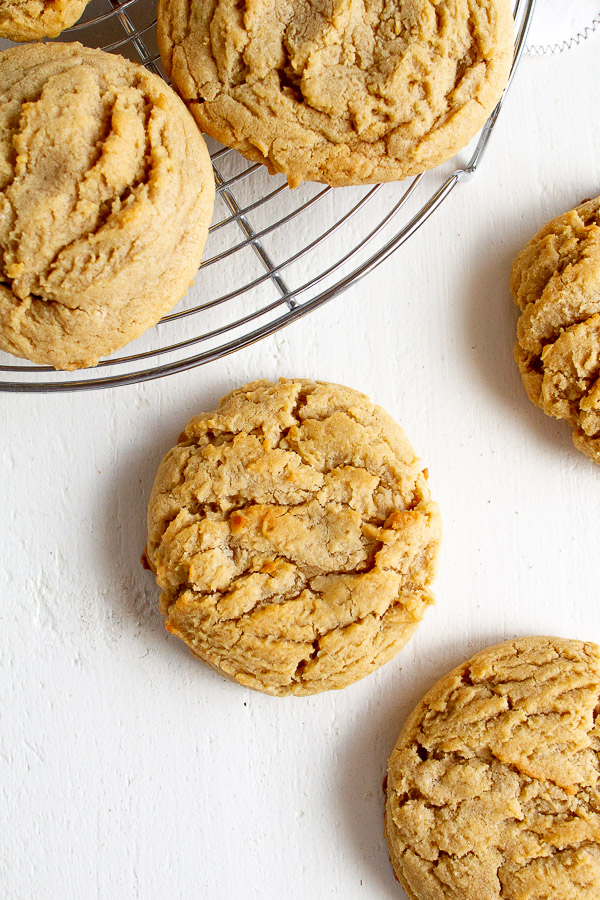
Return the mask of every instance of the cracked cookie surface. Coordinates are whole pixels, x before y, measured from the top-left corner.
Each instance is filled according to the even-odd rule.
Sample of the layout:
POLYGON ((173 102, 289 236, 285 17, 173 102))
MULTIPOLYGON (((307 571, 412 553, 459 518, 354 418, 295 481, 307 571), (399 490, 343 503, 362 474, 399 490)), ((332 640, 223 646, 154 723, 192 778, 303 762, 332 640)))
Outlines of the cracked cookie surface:
POLYGON ((0 37, 17 42, 39 40, 46 37, 56 37, 66 28, 74 24, 80 18, 89 0, 0 0, 0 37))
POLYGON ((440 533, 439 513, 430 496, 425 475, 401 429, 385 411, 351 388, 302 380, 282 380, 278 383, 257 382, 235 390, 224 398, 216 411, 195 417, 160 466, 149 503, 147 558, 162 591, 160 605, 168 629, 186 642, 194 653, 225 675, 243 685, 275 695, 306 694, 343 687, 372 672, 393 657, 412 635, 432 597, 428 588, 434 576, 440 533))
POLYGON ((600 709, 600 647, 587 642, 530 636, 488 648, 444 677, 426 695, 406 722, 389 761, 385 825, 390 855, 397 876, 412 900, 597 900, 600 881, 600 731, 597 715, 600 709))
POLYGON ((508 78, 513 53, 513 22, 509 2, 499 0, 250 0, 159 0, 158 40, 163 62, 175 88, 190 107, 202 130, 274 172, 285 172, 291 187, 307 179, 337 186, 395 180, 433 167, 455 154, 481 128, 499 98, 508 78))
POLYGON ((514 262, 511 278, 511 288, 515 301, 522 311, 518 323, 515 356, 528 397, 548 415, 567 420, 571 426, 575 447, 600 464, 600 196, 548 222, 525 247, 514 262))
POLYGON ((74 44, 33 44, 0 52, 0 349, 58 368, 73 369, 93 364, 147 330, 184 295, 197 270, 208 231, 214 198, 214 182, 207 148, 191 116, 174 92, 158 77, 120 57, 74 44))

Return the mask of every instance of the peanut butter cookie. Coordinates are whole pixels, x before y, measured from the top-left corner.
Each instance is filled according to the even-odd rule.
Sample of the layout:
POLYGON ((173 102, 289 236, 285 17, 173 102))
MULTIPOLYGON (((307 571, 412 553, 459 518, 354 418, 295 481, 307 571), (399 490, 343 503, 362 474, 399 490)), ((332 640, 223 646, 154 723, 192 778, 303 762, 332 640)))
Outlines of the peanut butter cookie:
POLYGON ((56 37, 66 28, 74 24, 80 18, 89 0, 0 0, 0 37, 17 42, 39 40, 45 37, 56 37))
POLYGON ((195 123, 180 100, 159 77, 120 57, 69 43, 23 45, 0 53, 0 349, 65 370, 91 365, 147 330, 184 295, 197 270, 208 231, 214 198, 214 183, 208 151, 195 123))
POLYGON ((397 424, 363 395, 347 387, 303 380, 282 380, 276 384, 257 382, 235 390, 222 400, 218 410, 193 418, 159 468, 149 504, 147 558, 162 590, 160 605, 168 630, 184 640, 195 654, 225 675, 245 686, 274 695, 304 695, 346 686, 380 667, 398 652, 414 632, 432 598, 429 587, 434 575, 440 535, 439 515, 414 452, 397 424))
POLYGON ((447 675, 428 692, 405 724, 389 762, 385 827, 391 858, 397 877, 412 900, 598 900, 600 880, 600 705, 600 648, 594 644, 546 637, 528 637, 488 648, 447 675))
POLYGON ((159 0, 158 40, 163 62, 175 88, 190 107, 202 130, 274 172, 285 172, 291 187, 306 179, 337 186, 395 180, 434 167, 462 148, 483 125, 507 83, 512 57, 513 20, 507 0, 325 0, 165 0, 159 0))
POLYGON ((600 464, 600 196, 551 221, 529 242, 516 259, 512 269, 511 288, 515 301, 522 310, 518 323, 515 356, 527 392, 531 400, 548 415, 567 420, 573 429, 575 447, 600 464))

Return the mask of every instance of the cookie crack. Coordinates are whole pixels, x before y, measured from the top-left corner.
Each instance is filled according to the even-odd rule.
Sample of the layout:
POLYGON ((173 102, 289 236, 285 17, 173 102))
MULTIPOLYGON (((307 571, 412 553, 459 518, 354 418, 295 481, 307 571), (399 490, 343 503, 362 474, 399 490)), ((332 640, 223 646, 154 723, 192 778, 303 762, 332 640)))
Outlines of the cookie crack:
MULTIPOLYGON (((152 168, 150 139, 149 134, 149 123, 151 112, 149 101, 145 97, 144 112, 144 124, 145 146, 141 167, 135 179, 120 192, 100 204, 96 222, 93 227, 60 248, 48 265, 44 276, 44 280, 48 279, 58 266, 60 256, 82 241, 89 243, 103 230, 110 221, 117 218, 130 199, 134 199, 136 194, 143 188, 149 185, 152 168)), ((108 133, 103 143, 113 134, 112 125, 113 105, 111 112, 111 121, 108 133)), ((102 157, 102 150, 95 164, 91 167, 87 174, 91 174, 102 157)), ((135 242, 129 247, 128 256, 133 250, 135 242)))
MULTIPOLYGON (((56 287, 46 282, 57 270, 61 255, 67 254, 80 242, 91 244, 106 225, 124 209, 133 204, 141 189, 146 188, 151 193, 156 150, 161 146, 169 152, 165 143, 164 128, 158 124, 151 129, 154 105, 141 76, 137 74, 123 85, 132 92, 126 96, 119 93, 114 84, 107 82, 102 72, 93 71, 100 91, 98 101, 101 114, 98 129, 91 144, 87 170, 77 180, 69 201, 71 207, 63 213, 71 223, 79 207, 83 212, 78 234, 61 244, 35 275, 38 284, 44 284, 44 290, 31 290, 29 294, 37 300, 51 299, 69 308, 69 304, 56 295, 56 287), (136 116, 140 124, 142 147, 139 143, 133 144, 139 155, 135 176, 120 191, 118 184, 111 184, 102 168, 103 158, 107 158, 108 172, 115 166, 106 149, 112 139, 117 145, 109 153, 122 153, 118 140, 127 140, 126 116, 136 116), (86 219, 90 219, 91 205, 97 206, 92 225, 86 225, 86 219), (88 182, 91 186, 90 196, 85 195, 88 182)), ((20 130, 15 129, 13 144, 13 161, 10 181, 0 192, 15 214, 14 204, 6 192, 15 182, 16 174, 14 144, 23 133, 23 106, 19 112, 20 130)), ((51 77, 28 106, 41 102, 45 90, 52 81, 51 77)), ((7 282, 15 294, 15 284, 9 273, 7 282)), ((20 240, 13 230, 10 241, 20 240)), ((136 245, 135 240, 128 252, 133 252, 136 245)), ((115 84, 120 83, 119 78, 115 76, 115 84)), ((31 163, 26 171, 31 173, 31 163)))
MULTIPOLYGON (((10 188, 16 185, 17 179, 21 180, 21 176, 17 176, 17 160, 19 155, 25 159, 23 151, 18 153, 17 148, 19 141, 24 139, 24 131, 26 127, 25 119, 26 115, 30 117, 33 106, 40 103, 46 90, 53 82, 52 76, 35 97, 28 99, 27 108, 21 105, 19 112, 15 119, 11 144, 10 143, 11 153, 12 170, 10 179, 2 187, 0 194, 12 210, 13 217, 18 216, 15 206, 8 193, 10 188)), ((102 148, 111 131, 111 119, 114 106, 114 101, 112 106, 103 113, 94 143, 95 153, 90 160, 88 172, 96 166, 102 155, 102 148)), ((7 235, 8 241, 18 246, 21 235, 15 232, 14 228, 7 235)), ((24 175, 32 173, 33 169, 31 160, 26 158, 24 175)), ((74 210, 77 200, 77 194, 74 193, 70 213, 74 210)), ((4 275, 12 286, 13 281, 4 268, 4 275)), ((6 253, 7 245, 3 244, 1 249, 6 253)))

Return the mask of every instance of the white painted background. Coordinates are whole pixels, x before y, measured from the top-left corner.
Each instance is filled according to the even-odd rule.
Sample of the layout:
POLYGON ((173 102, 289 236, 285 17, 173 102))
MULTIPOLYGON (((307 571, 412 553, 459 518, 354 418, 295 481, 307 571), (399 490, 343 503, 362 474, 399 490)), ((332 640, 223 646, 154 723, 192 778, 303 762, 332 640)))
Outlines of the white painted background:
POLYGON ((545 417, 526 400, 511 354, 517 315, 507 288, 511 259, 545 220, 600 192, 598 67, 599 37, 562 56, 524 59, 481 171, 456 191, 425 228, 372 276, 308 319, 245 352, 192 372, 138 387, 60 397, 0 395, 1 460, 0 581, 0 895, 7 900, 146 900, 178 898, 289 900, 336 897, 404 900, 389 863, 382 831, 382 781, 388 756, 408 710, 443 672, 486 645, 518 634, 547 633, 599 641, 600 470, 573 449, 568 427, 545 417), (436 601, 407 649, 384 669, 349 689, 308 699, 272 699, 225 682, 163 631, 153 578, 140 567, 146 504, 156 467, 187 419, 245 380, 302 375, 345 383, 369 393, 399 420, 430 470, 430 484, 443 512, 444 540, 436 601))

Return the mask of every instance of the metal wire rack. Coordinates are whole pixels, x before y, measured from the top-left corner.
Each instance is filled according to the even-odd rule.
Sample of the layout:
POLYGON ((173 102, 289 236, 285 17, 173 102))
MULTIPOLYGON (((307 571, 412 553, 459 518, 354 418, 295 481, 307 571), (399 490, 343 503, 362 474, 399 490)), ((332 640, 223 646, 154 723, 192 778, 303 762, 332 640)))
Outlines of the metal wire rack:
MULTIPOLYGON (((193 288, 180 304, 155 327, 127 347, 128 355, 119 354, 101 361, 97 367, 70 373, 25 363, 15 364, 13 357, 0 352, 0 390, 12 392, 52 392, 107 388, 150 380, 204 364, 248 346, 315 310, 374 269, 416 232, 458 184, 473 174, 479 165, 506 95, 506 91, 481 133, 466 164, 456 167, 456 160, 429 173, 388 185, 334 189, 310 183, 289 191, 283 177, 269 175, 263 166, 249 163, 236 152, 209 140, 217 193, 215 215, 201 268, 193 288), (346 249, 341 257, 327 253, 334 234, 346 249)), ((122 54, 164 77, 155 37, 155 3, 151 0, 91 0, 81 21, 62 35, 60 40, 78 40, 87 45, 122 54)), ((515 0, 514 13, 516 27, 515 50, 511 81, 519 62, 536 0, 515 0)))

